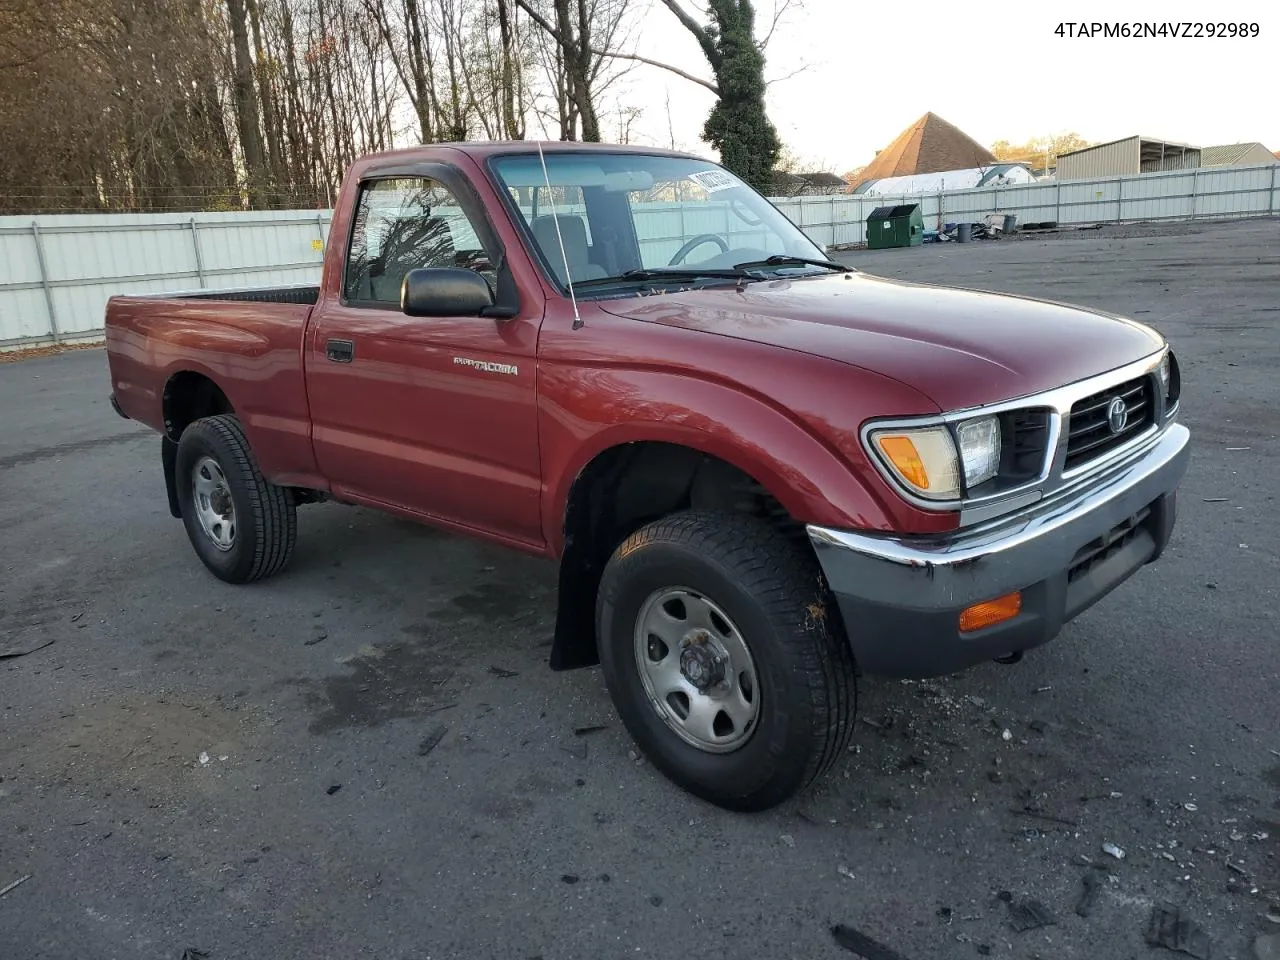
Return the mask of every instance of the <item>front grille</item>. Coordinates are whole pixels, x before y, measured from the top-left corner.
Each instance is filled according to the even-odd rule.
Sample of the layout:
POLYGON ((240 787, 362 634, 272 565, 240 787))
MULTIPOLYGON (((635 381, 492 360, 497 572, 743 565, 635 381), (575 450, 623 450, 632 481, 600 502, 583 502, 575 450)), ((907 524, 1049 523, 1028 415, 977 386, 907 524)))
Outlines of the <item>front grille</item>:
POLYGON ((1044 466, 1049 437, 1050 417, 1048 409, 1020 409, 1001 415, 1001 460, 999 476, 1010 483, 1020 483, 1032 480, 1039 476, 1044 466))
POLYGON ((1119 552, 1141 533, 1143 524, 1151 514, 1151 510, 1148 506, 1113 528, 1105 534, 1082 547, 1074 556, 1068 572, 1068 583, 1074 582, 1119 552))
POLYGON ((1120 384, 1081 399, 1074 404, 1069 415, 1067 452, 1064 470, 1070 470, 1082 466, 1129 441, 1152 424, 1154 416, 1152 377, 1144 376, 1120 384), (1115 398, 1121 398, 1125 404, 1127 418, 1121 430, 1113 431, 1109 418, 1109 409, 1115 398))

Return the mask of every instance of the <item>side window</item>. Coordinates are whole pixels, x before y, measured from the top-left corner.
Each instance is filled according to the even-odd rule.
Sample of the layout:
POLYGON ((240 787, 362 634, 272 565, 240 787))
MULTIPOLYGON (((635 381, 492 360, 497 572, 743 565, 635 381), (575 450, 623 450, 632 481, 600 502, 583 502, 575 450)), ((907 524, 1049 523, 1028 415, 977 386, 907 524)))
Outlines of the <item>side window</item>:
POLYGON ((402 280, 408 271, 422 267, 468 267, 482 274, 494 290, 497 280, 489 257, 468 217, 450 190, 439 181, 423 178, 396 178, 375 181, 363 186, 357 204, 343 284, 344 299, 357 303, 399 305, 402 280))

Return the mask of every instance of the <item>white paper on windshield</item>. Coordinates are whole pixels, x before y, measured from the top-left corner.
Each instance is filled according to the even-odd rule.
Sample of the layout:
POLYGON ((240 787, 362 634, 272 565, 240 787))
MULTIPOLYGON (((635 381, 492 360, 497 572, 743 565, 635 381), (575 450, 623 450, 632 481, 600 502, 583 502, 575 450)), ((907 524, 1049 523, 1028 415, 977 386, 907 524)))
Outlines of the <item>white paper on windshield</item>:
POLYGON ((709 170, 689 174, 687 179, 702 187, 708 194, 712 194, 741 185, 741 181, 727 171, 715 170, 709 170))

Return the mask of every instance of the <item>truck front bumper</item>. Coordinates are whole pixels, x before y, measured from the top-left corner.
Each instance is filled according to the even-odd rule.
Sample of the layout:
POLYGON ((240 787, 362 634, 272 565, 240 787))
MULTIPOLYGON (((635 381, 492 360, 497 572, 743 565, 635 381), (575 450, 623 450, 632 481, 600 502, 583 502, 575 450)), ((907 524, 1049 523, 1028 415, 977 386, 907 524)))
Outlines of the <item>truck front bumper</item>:
POLYGON ((1045 643, 1056 636, 1061 627, 1163 552, 1174 527, 1176 492, 1189 460, 1189 431, 1173 423, 1145 450, 1083 486, 991 523, 939 537, 897 537, 809 526, 808 532, 828 582, 838 602, 855 658, 865 673, 902 678, 938 676, 1045 643), (970 606, 1015 592, 1021 591, 1021 611, 1010 620, 970 632, 960 631, 960 614, 970 606))

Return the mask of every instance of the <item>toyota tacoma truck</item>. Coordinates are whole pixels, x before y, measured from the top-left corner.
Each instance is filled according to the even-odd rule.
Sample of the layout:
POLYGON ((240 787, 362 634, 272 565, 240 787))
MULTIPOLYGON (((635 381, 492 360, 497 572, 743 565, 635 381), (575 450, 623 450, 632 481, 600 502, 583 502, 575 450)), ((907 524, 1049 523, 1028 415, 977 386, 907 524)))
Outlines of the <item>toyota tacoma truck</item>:
POLYGON ((319 285, 111 298, 104 321, 114 409, 157 430, 169 508, 211 574, 238 585, 279 573, 295 548, 297 506, 326 500, 371 507, 552 559, 560 572, 551 669, 599 665, 621 721, 653 764, 684 789, 731 810, 767 809, 818 780, 845 751, 853 728, 858 673, 918 679, 1021 656, 1163 553, 1175 522, 1175 493, 1188 463, 1189 431, 1179 423, 1180 367, 1163 336, 1131 319, 1039 300, 879 278, 837 263, 756 191, 724 168, 692 155, 654 149, 578 144, 441 144, 363 157, 351 167, 339 192, 319 285))

